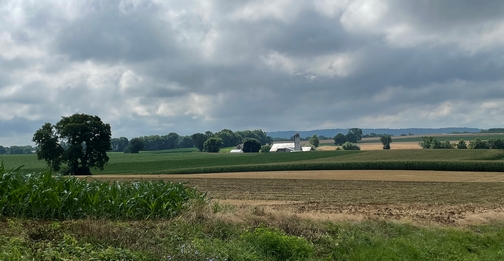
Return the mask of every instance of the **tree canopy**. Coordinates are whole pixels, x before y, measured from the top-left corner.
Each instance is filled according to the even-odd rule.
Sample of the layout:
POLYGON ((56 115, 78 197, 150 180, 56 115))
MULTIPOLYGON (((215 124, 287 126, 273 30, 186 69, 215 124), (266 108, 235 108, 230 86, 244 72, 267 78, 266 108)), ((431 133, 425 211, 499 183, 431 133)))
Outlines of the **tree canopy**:
POLYGON ((211 137, 204 142, 204 151, 209 152, 219 152, 222 144, 222 139, 214 137, 211 137))
POLYGON ((75 114, 71 116, 63 117, 57 124, 46 123, 38 130, 34 133, 33 140, 37 146, 37 155, 39 160, 45 160, 50 168, 59 172, 62 163, 66 163, 68 168, 65 173, 80 174, 91 174, 90 168, 96 167, 102 170, 109 159, 107 155, 107 151, 111 150, 111 129, 109 124, 103 123, 99 117, 85 114, 75 114), (63 141, 68 146, 65 150, 62 145, 63 141))
POLYGON ((346 141, 354 143, 356 143, 361 140, 362 140, 362 129, 358 128, 350 128, 346 136, 346 141))
POLYGON ((207 137, 205 134, 201 133, 196 133, 190 136, 193 141, 194 146, 200 150, 198 151, 203 151, 204 149, 204 144, 207 139, 207 137))
POLYGON ((244 141, 242 150, 243 150, 244 153, 256 153, 260 151, 261 149, 261 145, 260 141, 254 138, 246 138, 244 141))
POLYGON ((319 145, 320 141, 317 135, 313 135, 309 140, 309 143, 315 148, 317 148, 319 145))
POLYGON ((134 138, 130 140, 129 145, 124 151, 126 153, 139 153, 139 151, 144 149, 145 145, 145 141, 143 139, 139 138, 134 138))
POLYGON ((390 149, 390 143, 392 143, 392 137, 389 135, 385 134, 380 137, 380 141, 381 141, 383 145, 383 149, 387 150, 390 149))
POLYGON ((341 133, 339 133, 333 138, 335 142, 335 145, 340 146, 346 142, 347 141, 345 135, 341 133))

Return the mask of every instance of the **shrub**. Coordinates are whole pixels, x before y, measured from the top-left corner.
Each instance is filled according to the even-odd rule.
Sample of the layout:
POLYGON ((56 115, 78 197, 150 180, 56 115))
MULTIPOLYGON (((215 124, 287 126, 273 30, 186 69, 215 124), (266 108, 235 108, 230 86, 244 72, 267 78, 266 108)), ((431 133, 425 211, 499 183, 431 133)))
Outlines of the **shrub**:
POLYGON ((455 146, 448 141, 443 141, 441 142, 436 139, 437 138, 431 137, 422 137, 422 141, 418 143, 424 149, 453 149, 454 147, 455 146))
POLYGON ((350 142, 346 142, 342 145, 342 149, 345 150, 360 150, 360 147, 359 146, 354 144, 350 142))
POLYGON ((479 139, 475 139, 477 140, 470 141, 468 147, 470 149, 488 149, 489 147, 486 141, 483 141, 479 139))
POLYGON ((272 145, 263 145, 261 148, 260 152, 262 153, 266 153, 270 152, 271 146, 272 145))
POLYGON ((467 145, 465 141, 463 139, 459 140, 459 141, 456 146, 458 150, 459 149, 467 149, 467 145))
POLYGON ((421 143, 420 141, 419 144, 423 149, 434 149, 437 145, 439 142, 436 138, 432 137, 426 137, 424 136, 423 135, 421 143))
POLYGON ((504 149, 504 141, 499 138, 495 139, 489 139, 487 142, 488 147, 491 149, 504 149))
POLYGON ((452 144, 448 141, 443 141, 438 143, 436 148, 434 149, 452 149, 454 148, 453 144, 452 144))
POLYGON ((309 258, 313 255, 313 245, 305 239, 299 237, 286 235, 284 231, 261 228, 257 228, 252 232, 246 233, 242 235, 242 239, 251 243, 269 260, 305 260, 309 258))

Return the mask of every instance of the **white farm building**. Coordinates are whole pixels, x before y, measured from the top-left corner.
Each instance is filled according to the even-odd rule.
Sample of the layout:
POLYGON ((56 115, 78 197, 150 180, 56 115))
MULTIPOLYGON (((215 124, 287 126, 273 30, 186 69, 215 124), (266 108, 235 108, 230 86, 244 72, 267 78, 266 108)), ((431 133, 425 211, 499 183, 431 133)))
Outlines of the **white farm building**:
POLYGON ((277 143, 273 144, 270 150, 270 152, 296 152, 300 151, 307 152, 305 151, 310 151, 313 149, 310 147, 301 147, 300 144, 300 137, 298 133, 297 132, 294 136, 294 142, 286 143, 277 143))

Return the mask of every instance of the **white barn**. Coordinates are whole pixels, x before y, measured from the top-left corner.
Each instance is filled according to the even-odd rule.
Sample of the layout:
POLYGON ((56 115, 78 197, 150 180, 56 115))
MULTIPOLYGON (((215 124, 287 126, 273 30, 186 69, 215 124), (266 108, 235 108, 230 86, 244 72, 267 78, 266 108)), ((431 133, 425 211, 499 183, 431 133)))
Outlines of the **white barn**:
POLYGON ((310 151, 313 149, 310 147, 301 147, 300 142, 300 137, 298 133, 297 132, 294 136, 294 142, 286 143, 277 143, 273 144, 270 150, 270 152, 296 152, 300 151, 307 152, 305 151, 310 151))

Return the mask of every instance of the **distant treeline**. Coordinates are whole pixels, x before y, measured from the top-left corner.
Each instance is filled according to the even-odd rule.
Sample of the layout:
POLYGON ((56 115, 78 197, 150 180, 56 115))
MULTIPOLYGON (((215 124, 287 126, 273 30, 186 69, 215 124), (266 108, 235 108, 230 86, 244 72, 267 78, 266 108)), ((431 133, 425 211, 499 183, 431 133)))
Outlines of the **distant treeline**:
POLYGON ((481 133, 504 133, 504 128, 491 128, 487 130, 481 130, 481 133))
POLYGON ((455 149, 453 148, 462 149, 504 149, 504 141, 499 138, 495 139, 483 140, 477 139, 473 140, 468 143, 462 139, 455 143, 450 143, 450 141, 439 141, 434 137, 422 137, 422 141, 418 143, 424 149, 455 149))
POLYGON ((234 132, 228 129, 224 129, 215 133, 208 131, 204 133, 195 133, 191 135, 182 136, 174 132, 169 133, 166 135, 152 135, 132 138, 130 141, 127 137, 113 138, 111 140, 112 151, 117 152, 131 152, 131 141, 143 143, 140 150, 149 151, 183 148, 192 148, 194 147, 202 150, 203 143, 210 138, 218 138, 222 140, 221 147, 234 147, 242 143, 244 139, 251 138, 256 139, 263 145, 273 142, 273 139, 265 132, 261 130, 252 130, 238 131, 234 132))
POLYGON ((34 153, 35 149, 34 147, 28 145, 26 146, 15 146, 5 147, 0 145, 0 154, 30 154, 34 153))
MULTIPOLYGON (((476 128, 455 127, 451 128, 402 128, 398 129, 386 128, 378 128, 374 129, 362 128, 363 133, 363 137, 367 137, 366 135, 371 135, 372 133, 379 134, 388 134, 392 136, 409 135, 427 135, 449 133, 479 133, 483 129, 476 128)), ((293 130, 289 131, 278 131, 268 132, 268 135, 272 136, 272 137, 284 140, 292 137, 295 133, 299 133, 301 137, 310 137, 314 135, 326 137, 328 139, 332 139, 336 133, 347 133, 351 128, 343 128, 341 129, 321 129, 305 131, 297 131, 293 130)), ((504 133, 504 128, 499 131, 504 133)), ((489 130, 499 130, 497 128, 489 130)))

